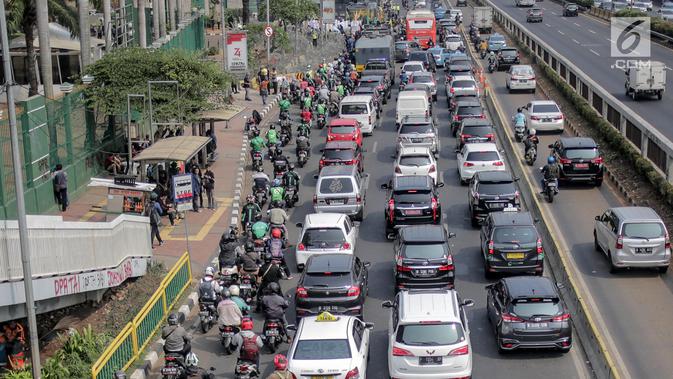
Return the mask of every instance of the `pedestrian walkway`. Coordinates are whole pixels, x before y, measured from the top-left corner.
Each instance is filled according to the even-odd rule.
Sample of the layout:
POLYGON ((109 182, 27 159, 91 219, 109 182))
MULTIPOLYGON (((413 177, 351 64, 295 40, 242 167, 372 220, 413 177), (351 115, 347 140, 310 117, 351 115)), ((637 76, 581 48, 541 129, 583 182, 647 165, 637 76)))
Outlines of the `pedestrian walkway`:
MULTIPOLYGON (((212 210, 205 208, 198 212, 186 212, 186 219, 176 220, 175 225, 171 225, 166 217, 162 218, 161 234, 164 244, 154 248, 154 258, 169 268, 175 263, 187 248, 186 233, 188 237, 193 270, 196 276, 206 268, 217 253, 218 242, 222 233, 228 230, 231 218, 238 214, 241 201, 245 202, 245 170, 239 165, 243 153, 244 116, 249 116, 254 108, 261 112, 263 107, 261 98, 256 91, 250 91, 251 101, 245 101, 242 91, 235 95, 229 122, 222 121, 215 123, 218 157, 211 167, 215 177, 214 195, 217 205, 216 209, 212 210)), ((89 188, 72 202, 66 212, 62 213, 65 221, 85 221, 100 222, 105 221, 105 214, 102 210, 106 202, 107 192, 106 188, 89 188)), ((204 200, 204 206, 208 203, 204 200)))

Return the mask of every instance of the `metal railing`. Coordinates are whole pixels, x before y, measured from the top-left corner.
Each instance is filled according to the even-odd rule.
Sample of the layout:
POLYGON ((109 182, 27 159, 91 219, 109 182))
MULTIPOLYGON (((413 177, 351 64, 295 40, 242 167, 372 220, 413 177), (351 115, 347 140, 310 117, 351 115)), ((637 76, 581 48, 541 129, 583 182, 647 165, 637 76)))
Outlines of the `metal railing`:
POLYGON ((167 274, 155 292, 138 314, 122 330, 107 347, 92 367, 91 371, 92 379, 104 379, 113 378, 113 374, 118 370, 126 370, 142 353, 152 339, 156 331, 160 328, 168 314, 180 296, 190 284, 192 279, 191 265, 188 252, 185 252, 167 274))

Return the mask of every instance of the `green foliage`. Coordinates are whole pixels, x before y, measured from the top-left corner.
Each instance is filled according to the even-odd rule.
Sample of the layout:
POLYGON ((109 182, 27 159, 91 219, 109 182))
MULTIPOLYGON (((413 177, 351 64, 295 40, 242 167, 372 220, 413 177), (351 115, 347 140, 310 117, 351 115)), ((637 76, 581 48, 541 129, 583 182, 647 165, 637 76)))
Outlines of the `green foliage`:
POLYGON ((4 373, 3 379, 32 379, 32 374, 30 370, 26 369, 27 370, 15 371, 11 371, 5 374, 4 373))
MULTIPOLYGON (((264 34, 265 25, 261 23, 256 23, 247 25, 248 37, 248 50, 256 48, 260 49, 264 47, 265 51, 266 36, 264 34)), ((280 51, 286 52, 290 50, 291 44, 288 34, 284 29, 277 25, 273 25, 274 32, 271 38, 271 52, 280 51)), ((252 58, 253 54, 247 55, 252 58)))
POLYGON ((569 2, 571 2, 575 3, 581 7, 590 8, 593 6, 594 2, 593 0, 573 0, 569 2))
MULTIPOLYGON (((319 5, 312 0, 274 0, 270 2, 270 16, 272 20, 283 20, 291 24, 297 24, 315 17, 319 14, 319 5)), ((259 9, 259 13, 258 17, 259 21, 266 22, 266 3, 261 3, 259 9)))
POLYGON ((104 114, 121 114, 126 112, 127 94, 148 94, 148 81, 168 81, 175 80, 179 82, 180 100, 176 99, 175 85, 152 85, 152 103, 155 120, 179 120, 184 117, 183 121, 192 121, 196 119, 199 112, 213 106, 207 102, 208 96, 215 92, 222 91, 230 82, 230 75, 222 72, 220 67, 214 62, 201 60, 199 54, 189 53, 179 49, 163 50, 156 50, 136 48, 114 50, 87 68, 85 74, 95 76, 95 81, 84 90, 91 104, 104 114))

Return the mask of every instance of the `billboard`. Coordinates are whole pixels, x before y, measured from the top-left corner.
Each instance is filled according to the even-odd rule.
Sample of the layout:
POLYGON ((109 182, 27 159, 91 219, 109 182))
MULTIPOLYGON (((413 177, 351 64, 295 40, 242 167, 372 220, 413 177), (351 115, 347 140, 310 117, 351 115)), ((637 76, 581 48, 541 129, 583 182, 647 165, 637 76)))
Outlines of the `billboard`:
POLYGON ((328 23, 334 23, 335 21, 336 10, 335 7, 335 0, 322 0, 321 8, 322 12, 322 22, 327 24, 328 23))
POLYGON ((248 71, 247 52, 247 34, 244 32, 227 33, 227 70, 234 73, 240 73, 248 71))

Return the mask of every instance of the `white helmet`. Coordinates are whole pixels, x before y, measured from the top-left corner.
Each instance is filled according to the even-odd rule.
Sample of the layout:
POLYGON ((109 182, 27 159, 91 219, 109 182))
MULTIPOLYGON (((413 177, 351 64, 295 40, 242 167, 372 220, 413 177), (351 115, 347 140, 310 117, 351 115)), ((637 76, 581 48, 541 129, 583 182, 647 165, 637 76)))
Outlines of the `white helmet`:
POLYGON ((529 129, 529 136, 535 136, 536 132, 536 130, 534 129, 529 129))
POLYGON ((188 353, 185 359, 185 365, 188 367, 197 367, 199 362, 199 361, 195 353, 191 352, 189 353, 188 353))
POLYGON ((205 276, 214 276, 215 272, 215 269, 213 267, 209 266, 205 269, 205 276))
POLYGON ((230 285, 228 289, 230 293, 231 296, 239 296, 240 294, 240 289, 238 285, 230 285))

